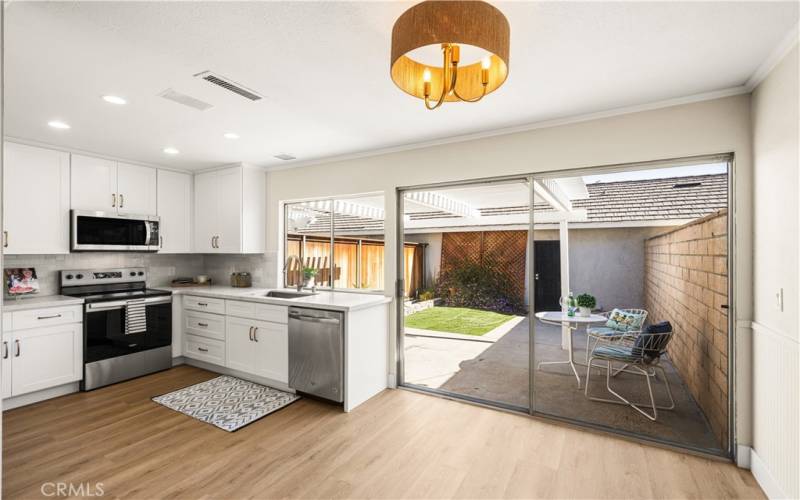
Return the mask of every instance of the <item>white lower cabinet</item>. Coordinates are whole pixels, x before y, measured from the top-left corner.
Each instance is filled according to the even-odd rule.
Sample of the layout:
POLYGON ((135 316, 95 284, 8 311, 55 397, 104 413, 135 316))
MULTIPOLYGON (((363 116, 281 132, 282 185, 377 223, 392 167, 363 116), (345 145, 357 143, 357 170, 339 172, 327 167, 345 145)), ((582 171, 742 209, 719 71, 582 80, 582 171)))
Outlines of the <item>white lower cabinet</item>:
POLYGON ((236 371, 288 384, 288 307, 243 301, 214 299, 186 295, 184 299, 184 334, 183 353, 186 357, 226 367, 236 371))
POLYGON ((227 367, 285 383, 288 383, 288 325, 228 316, 226 323, 226 347, 227 367))
POLYGON ((254 374, 283 382, 288 384, 289 374, 288 349, 288 325, 264 322, 258 322, 254 323, 254 339, 256 360, 254 364, 254 374))
MULTIPOLYGON (((16 396, 78 381, 82 378, 82 346, 83 332, 82 323, 68 323, 4 332, 2 338, 2 398, 16 396)), ((46 317, 51 316, 46 309, 35 311, 36 316, 46 317)), ((30 316, 29 310, 12 314, 21 318, 30 316)), ((12 325, 19 322, 12 320, 12 325)))

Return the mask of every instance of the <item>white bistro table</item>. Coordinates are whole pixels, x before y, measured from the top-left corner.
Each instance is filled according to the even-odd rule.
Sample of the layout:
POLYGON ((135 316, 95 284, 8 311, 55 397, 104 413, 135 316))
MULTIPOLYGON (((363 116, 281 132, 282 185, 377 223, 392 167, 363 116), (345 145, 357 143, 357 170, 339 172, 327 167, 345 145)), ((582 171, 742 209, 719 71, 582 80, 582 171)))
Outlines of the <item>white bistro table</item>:
POLYGON ((569 330, 568 339, 568 359, 563 361, 548 361, 539 363, 537 369, 541 369, 541 365, 569 364, 577 380, 579 390, 581 386, 581 380, 577 370, 574 358, 572 336, 573 331, 577 329, 579 325, 584 325, 587 330, 589 326, 594 323, 604 323, 609 319, 600 315, 592 314, 588 316, 569 316, 565 311, 544 311, 535 313, 535 318, 544 323, 559 326, 566 326, 569 330))

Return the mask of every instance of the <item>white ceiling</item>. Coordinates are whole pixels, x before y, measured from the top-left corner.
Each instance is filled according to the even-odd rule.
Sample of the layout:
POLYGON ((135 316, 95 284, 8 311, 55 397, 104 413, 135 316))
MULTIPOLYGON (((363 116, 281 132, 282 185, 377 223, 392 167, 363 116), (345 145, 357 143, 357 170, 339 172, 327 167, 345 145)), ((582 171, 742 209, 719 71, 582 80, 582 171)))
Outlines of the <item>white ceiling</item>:
POLYGON ((512 42, 509 79, 501 89, 478 104, 448 104, 433 113, 423 109, 422 103, 398 90, 390 80, 388 68, 391 29, 395 19, 415 1, 372 2, 12 2, 6 10, 5 123, 7 136, 149 163, 193 170, 240 161, 266 166, 290 164, 272 157, 286 151, 302 161, 385 148, 664 100, 743 85, 798 21, 797 2, 494 2, 509 18, 512 42), (267 96, 255 104, 191 76, 205 70, 215 71, 267 96), (202 113, 156 96, 169 87, 215 105, 202 113), (126 106, 112 106, 99 98, 106 93, 127 98, 126 106), (71 130, 54 130, 45 125, 55 118, 71 124, 71 130), (182 154, 169 158, 161 150, 168 145, 178 148, 182 154), (229 130, 242 136, 237 141, 222 138, 229 130))

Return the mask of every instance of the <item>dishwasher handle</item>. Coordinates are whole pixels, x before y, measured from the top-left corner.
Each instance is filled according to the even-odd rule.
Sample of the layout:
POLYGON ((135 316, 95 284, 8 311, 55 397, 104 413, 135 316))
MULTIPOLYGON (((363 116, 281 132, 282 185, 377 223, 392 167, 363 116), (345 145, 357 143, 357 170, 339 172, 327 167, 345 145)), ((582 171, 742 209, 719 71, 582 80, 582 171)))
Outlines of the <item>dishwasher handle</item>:
POLYGON ((337 324, 341 323, 339 319, 332 318, 318 317, 306 315, 294 312, 289 312, 289 318, 304 321, 318 323, 337 324))

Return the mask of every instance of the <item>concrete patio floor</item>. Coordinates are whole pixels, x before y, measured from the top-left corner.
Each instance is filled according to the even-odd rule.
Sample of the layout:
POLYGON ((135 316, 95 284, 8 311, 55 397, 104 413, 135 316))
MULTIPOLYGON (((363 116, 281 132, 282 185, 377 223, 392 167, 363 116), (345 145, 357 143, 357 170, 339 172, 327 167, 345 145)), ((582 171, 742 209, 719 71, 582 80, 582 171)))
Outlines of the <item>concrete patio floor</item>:
MULTIPOLYGON (((404 341, 405 382, 412 384, 525 408, 529 406, 528 318, 491 343, 480 338, 465 340, 405 334, 404 341)), ((575 419, 616 429, 719 452, 721 448, 705 417, 668 360, 663 365, 669 379, 676 406, 674 410, 660 410, 656 422, 650 421, 628 406, 591 401, 584 397, 583 389, 586 379, 586 366, 578 366, 581 382, 581 389, 568 365, 545 366, 535 372, 535 409, 544 414, 575 419)), ((554 326, 536 323, 535 362, 567 360, 567 352, 560 348, 560 329, 554 326)), ((648 401, 647 390, 643 377, 622 373, 611 382, 613 387, 634 401, 648 401)), ((613 397, 605 390, 605 371, 593 367, 590 394, 604 398, 613 397)), ((586 336, 582 329, 573 333, 575 359, 582 364, 585 359, 586 336)), ((654 390, 659 404, 667 401, 663 381, 658 381, 654 390)))

